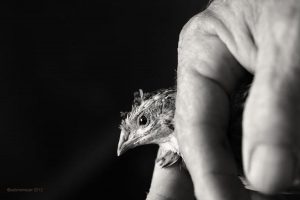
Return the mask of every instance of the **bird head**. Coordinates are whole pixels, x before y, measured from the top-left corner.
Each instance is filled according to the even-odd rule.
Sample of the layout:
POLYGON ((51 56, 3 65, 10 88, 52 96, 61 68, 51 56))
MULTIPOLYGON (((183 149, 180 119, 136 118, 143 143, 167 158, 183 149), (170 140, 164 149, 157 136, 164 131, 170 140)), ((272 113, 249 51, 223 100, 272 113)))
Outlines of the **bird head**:
POLYGON ((162 143, 167 142, 174 130, 174 125, 173 121, 175 106, 175 90, 171 89, 166 90, 162 90, 154 93, 146 93, 144 94, 142 90, 139 90, 139 93, 135 93, 134 103, 131 111, 127 113, 123 113, 124 118, 121 123, 120 127, 121 133, 118 145, 118 156, 122 154, 126 151, 135 147, 147 144, 158 144, 162 143))

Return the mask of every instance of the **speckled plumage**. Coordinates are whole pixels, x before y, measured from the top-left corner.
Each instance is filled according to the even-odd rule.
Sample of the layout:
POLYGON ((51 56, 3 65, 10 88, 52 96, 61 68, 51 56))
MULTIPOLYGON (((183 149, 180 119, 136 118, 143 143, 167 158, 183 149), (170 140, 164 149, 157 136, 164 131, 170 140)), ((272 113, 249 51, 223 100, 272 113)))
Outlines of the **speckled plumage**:
POLYGON ((122 114, 124 118, 122 121, 120 126, 121 132, 118 148, 118 153, 119 155, 131 148, 138 146, 152 143, 160 145, 160 150, 156 161, 163 167, 170 166, 180 159, 180 155, 178 145, 174 135, 174 123, 175 101, 176 91, 173 89, 163 89, 165 90, 160 90, 150 93, 143 93, 142 89, 139 93, 135 93, 134 103, 130 112, 122 114), (146 119, 145 124, 141 124, 141 119, 146 119))

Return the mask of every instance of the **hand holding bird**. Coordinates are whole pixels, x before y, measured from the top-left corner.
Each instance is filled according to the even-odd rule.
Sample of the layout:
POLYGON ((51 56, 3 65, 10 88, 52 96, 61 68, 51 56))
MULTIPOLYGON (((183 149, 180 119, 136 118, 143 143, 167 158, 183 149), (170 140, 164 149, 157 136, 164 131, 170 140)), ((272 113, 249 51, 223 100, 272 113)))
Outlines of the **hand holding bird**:
MULTIPOLYGON (((300 77, 299 71, 300 35, 300 5, 299 1, 291 0, 284 1, 276 0, 253 1, 243 0, 214 0, 204 11, 195 16, 184 26, 179 37, 178 52, 177 87, 175 118, 175 133, 181 155, 191 176, 196 197, 200 199, 228 200, 235 199, 247 199, 251 198, 236 177, 238 173, 235 158, 231 151, 235 145, 228 145, 228 128, 230 124, 231 108, 230 110, 231 96, 247 72, 253 74, 254 78, 245 106, 243 117, 242 155, 243 171, 253 187, 258 191, 265 194, 277 194, 299 183, 299 137, 300 97, 299 93, 300 77)), ((150 193, 157 193, 167 197, 176 199, 173 192, 182 179, 181 173, 172 174, 173 179, 153 181, 158 184, 163 182, 165 190, 156 191, 150 189, 150 193), (178 184, 168 181, 175 179, 178 184)))

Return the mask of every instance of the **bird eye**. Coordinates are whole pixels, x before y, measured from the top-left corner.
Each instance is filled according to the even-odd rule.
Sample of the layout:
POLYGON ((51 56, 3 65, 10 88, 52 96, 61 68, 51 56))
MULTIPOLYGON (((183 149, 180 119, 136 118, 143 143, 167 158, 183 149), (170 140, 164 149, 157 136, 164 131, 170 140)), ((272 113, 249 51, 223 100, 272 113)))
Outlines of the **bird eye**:
POLYGON ((139 121, 138 121, 140 126, 145 126, 148 122, 148 120, 146 116, 143 115, 139 117, 139 121))

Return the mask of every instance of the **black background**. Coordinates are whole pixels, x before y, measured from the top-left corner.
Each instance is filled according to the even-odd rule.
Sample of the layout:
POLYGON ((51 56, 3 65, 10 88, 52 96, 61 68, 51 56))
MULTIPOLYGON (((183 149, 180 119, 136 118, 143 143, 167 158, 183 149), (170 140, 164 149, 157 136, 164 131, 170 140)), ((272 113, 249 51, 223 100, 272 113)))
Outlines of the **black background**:
POLYGON ((120 157, 116 156, 119 133, 120 111, 130 110, 134 92, 141 88, 148 91, 169 87, 175 84, 177 57, 177 43, 180 30, 188 19, 205 8, 207 1, 195 0, 157 0, 151 1, 141 0, 129 1, 114 0, 110 1, 86 1, 67 3, 60 1, 44 1, 31 3, 27 1, 0 5, 0 159, 0 199, 84 199, 91 195, 96 199, 144 199, 149 188, 157 148, 151 145, 132 150, 120 157), (7 188, 34 188, 35 186, 44 192, 7 192, 7 188))

